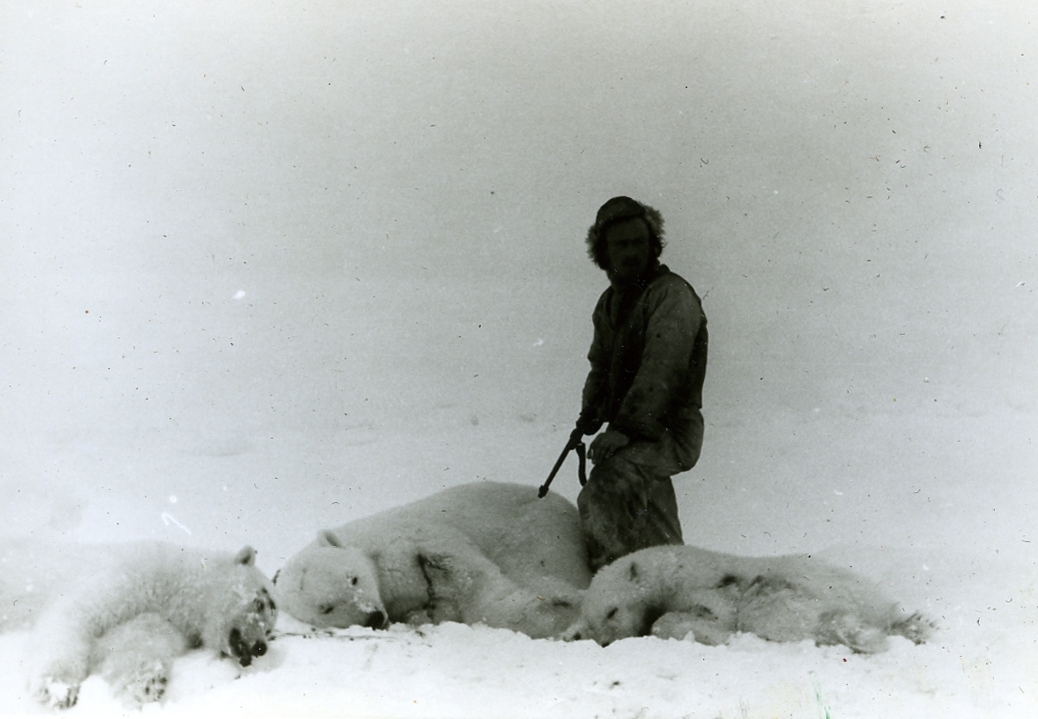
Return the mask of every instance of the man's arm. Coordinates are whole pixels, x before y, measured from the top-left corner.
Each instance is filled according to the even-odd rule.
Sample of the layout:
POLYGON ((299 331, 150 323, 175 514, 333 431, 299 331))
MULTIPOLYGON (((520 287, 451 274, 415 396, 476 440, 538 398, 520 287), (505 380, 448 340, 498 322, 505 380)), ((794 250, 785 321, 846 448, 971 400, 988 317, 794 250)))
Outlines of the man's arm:
POLYGON ((590 369, 583 388, 581 411, 576 427, 584 434, 593 434, 598 431, 603 423, 602 414, 608 382, 608 368, 610 360, 605 345, 604 326, 604 297, 598 303, 593 314, 594 336, 588 355, 590 369))

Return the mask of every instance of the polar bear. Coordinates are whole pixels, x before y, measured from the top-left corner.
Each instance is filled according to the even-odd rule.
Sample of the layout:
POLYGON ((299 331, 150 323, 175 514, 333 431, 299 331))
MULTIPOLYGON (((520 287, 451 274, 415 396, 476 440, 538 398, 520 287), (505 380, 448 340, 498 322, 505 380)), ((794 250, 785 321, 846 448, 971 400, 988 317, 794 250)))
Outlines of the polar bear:
POLYGON ((291 559, 275 574, 276 596, 285 611, 300 620, 319 627, 369 626, 380 629, 390 622, 427 623, 454 621, 510 628, 536 638, 554 636, 569 627, 578 617, 581 591, 589 585, 591 576, 578 513, 571 503, 555 494, 539 500, 536 488, 516 484, 481 482, 454 487, 411 503, 319 533, 316 540, 291 559))
POLYGON ((167 544, 146 542, 117 545, 42 545, 29 541, 9 540, 0 544, 0 630, 33 626, 34 653, 31 662, 30 690, 41 703, 64 709, 76 703, 80 683, 93 673, 101 674, 128 704, 137 705, 163 698, 173 660, 190 649, 203 646, 237 659, 243 667, 266 652, 268 638, 278 617, 270 581, 254 566, 255 550, 247 546, 235 554, 206 552, 167 544))
POLYGON ((749 632, 773 641, 813 640, 820 645, 844 645, 858 653, 876 653, 886 649, 888 635, 901 635, 918 644, 926 640, 933 626, 917 613, 909 615, 860 577, 809 556, 741 557, 685 546, 666 546, 644 549, 621 558, 598 571, 584 597, 580 619, 563 636, 567 639, 593 639, 604 646, 624 637, 652 635, 664 638, 683 638, 691 634, 695 640, 707 644, 723 644, 733 632, 749 632))

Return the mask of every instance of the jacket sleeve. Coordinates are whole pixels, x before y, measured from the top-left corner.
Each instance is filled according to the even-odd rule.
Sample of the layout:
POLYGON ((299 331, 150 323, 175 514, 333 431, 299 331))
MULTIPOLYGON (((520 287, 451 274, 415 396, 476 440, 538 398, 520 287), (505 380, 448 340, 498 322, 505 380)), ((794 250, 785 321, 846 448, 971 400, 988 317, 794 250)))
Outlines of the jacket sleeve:
POLYGON ((696 297, 681 280, 665 282, 649 289, 644 311, 648 313, 641 363, 629 391, 624 398, 611 427, 629 436, 660 440, 666 429, 664 418, 672 407, 683 402, 688 382, 689 368, 696 337, 701 325, 701 308, 696 297))
POLYGON ((585 382, 582 395, 582 407, 578 423, 584 434, 595 434, 603 423, 603 414, 607 391, 610 359, 604 344, 604 332, 603 328, 605 299, 604 294, 593 311, 594 336, 588 355, 590 370, 585 382))

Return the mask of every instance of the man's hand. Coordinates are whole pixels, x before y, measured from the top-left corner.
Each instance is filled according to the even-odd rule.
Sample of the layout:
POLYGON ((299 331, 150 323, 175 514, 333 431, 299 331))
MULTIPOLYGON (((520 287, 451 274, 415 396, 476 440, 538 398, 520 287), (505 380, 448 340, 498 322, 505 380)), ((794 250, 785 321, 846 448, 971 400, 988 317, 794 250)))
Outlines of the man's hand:
POLYGON ((573 448, 577 446, 581 442, 583 437, 585 433, 582 429, 579 424, 571 433, 568 442, 568 447, 573 448))
POLYGON ((597 464, 607 460, 619 449, 629 444, 630 440, 628 436, 616 430, 608 429, 593 440, 588 451, 588 456, 593 463, 597 464))

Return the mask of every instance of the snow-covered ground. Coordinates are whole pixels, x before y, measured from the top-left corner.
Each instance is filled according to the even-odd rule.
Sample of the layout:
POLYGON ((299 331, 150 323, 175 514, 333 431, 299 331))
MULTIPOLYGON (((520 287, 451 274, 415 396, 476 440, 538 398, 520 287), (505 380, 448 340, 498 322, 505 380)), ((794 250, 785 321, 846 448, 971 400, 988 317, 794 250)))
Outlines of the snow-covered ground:
MULTIPOLYGON (((958 623, 925 647, 898 640, 886 654, 864 657, 833 647, 821 649, 807 643, 778 645, 740 635, 727 646, 709 647, 690 642, 628 639, 604 649, 590 642, 566 643, 529 639, 508 631, 452 624, 416 629, 342 630, 331 636, 282 636, 256 665, 244 671, 199 653, 179 661, 165 706, 147 706, 143 715, 417 717, 689 717, 1034 717, 1034 665, 1022 666, 1018 659, 1033 651, 1034 631, 1021 632, 1027 611, 988 621, 979 629, 965 613, 948 611, 947 621, 958 623)), ((96 677, 85 682, 79 702, 68 716, 113 716, 125 711, 96 677)), ((18 695, 17 673, 4 672, 3 687, 7 707, 32 711, 31 705, 10 701, 18 695)), ((24 654, 23 638, 4 638, 4 656, 24 654)))
MULTIPOLYGON (((723 648, 645 638, 598 645, 534 640, 505 631, 455 625, 313 634, 284 617, 270 652, 246 670, 198 651, 178 661, 167 701, 142 715, 411 717, 1010 718, 1038 717, 1038 384, 1036 95, 1038 10, 1030 2, 744 2, 541 4, 534 2, 178 3, 8 1, 0 9, 0 485, 3 534, 82 542, 153 539, 233 550, 250 543, 270 575, 319 530, 467 481, 542 483, 576 419, 594 302, 605 283, 583 254, 582 236, 602 200, 623 192, 660 206, 671 241, 662 259, 697 286, 710 319, 711 353, 705 395, 707 434, 701 463, 676 480, 686 543, 739 554, 816 553, 865 575, 939 627, 927 645, 896 641, 880 656, 739 636, 723 648)), ((28 634, 0 634, 0 715, 40 713, 24 692, 28 634)), ((69 717, 122 712, 101 680, 89 679, 69 717)), ((576 499, 573 458, 552 489, 576 499)))
MULTIPOLYGON (((646 638, 623 640, 603 649, 593 643, 535 640, 504 630, 454 625, 315 633, 284 616, 271 651, 246 670, 198 651, 178 662, 166 704, 145 708, 147 715, 417 717, 1034 717, 1038 711, 1038 594, 1033 549, 1033 473, 1005 458, 1015 444, 1012 434, 1032 431, 1034 416, 1005 412, 961 420, 993 441, 983 462, 974 462, 943 447, 920 467, 877 469, 864 489, 846 477, 788 476, 774 481, 790 486, 788 502, 775 497, 762 508, 752 486, 720 492, 717 461, 706 462, 679 482, 683 515, 690 543, 750 553, 755 540, 768 549, 811 550, 880 582, 890 594, 933 618, 939 627, 931 642, 920 647, 895 637, 887 654, 861 657, 839 647, 770 643, 744 635, 721 647, 646 638), (734 517, 733 527, 715 526, 712 513, 734 517), (991 491, 972 494, 967 485, 987 485, 991 491), (785 537, 771 545, 770 533, 785 537), (970 463, 986 471, 970 473, 970 463)), ((437 475, 449 471, 429 459, 460 456, 462 470, 485 466, 488 478, 540 482, 563 435, 528 420, 470 422, 456 409, 436 413, 427 407, 425 429, 396 437, 366 428, 366 443, 339 442, 338 459, 345 468, 337 482, 272 491, 228 484, 227 474, 251 475, 278 459, 255 450, 228 457, 176 458, 158 444, 138 448, 178 467, 177 503, 164 493, 152 504, 143 486, 56 491, 23 507, 20 516, 52 514, 39 533, 85 538, 136 536, 234 549, 248 541, 260 550, 259 566, 271 573, 320 526, 361 514, 353 495, 375 495, 372 505, 392 505, 406 490, 393 488, 398 470, 411 473, 414 497, 446 485, 437 475), (480 444, 531 447, 525 478, 503 470, 500 455, 478 450, 480 444), (60 529, 72 504, 83 510, 77 524, 60 529)), ((909 434, 939 418, 877 416, 790 425, 791 436, 820 432, 848 438, 842 447, 873 467, 881 462, 883 451, 863 452, 851 427, 870 433, 895 421, 909 434)), ((38 712, 26 695, 22 666, 31 651, 25 632, 0 636, 0 705, 6 713, 38 712)), ((71 716, 111 715, 123 710, 101 679, 89 679, 71 716)), ((571 497, 576 483, 569 460, 555 487, 571 497)), ((96 446, 94 460, 102 465, 130 449, 96 446)), ((297 447, 290 455, 320 464, 327 456, 297 447)), ((727 445, 721 428, 714 428, 714 447, 727 445)), ((96 471, 83 485, 103 480, 96 471)))

